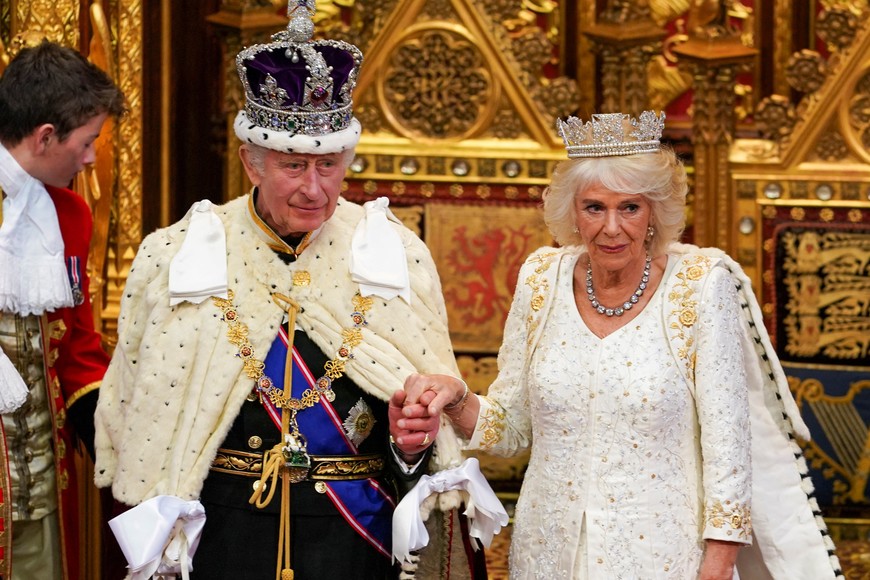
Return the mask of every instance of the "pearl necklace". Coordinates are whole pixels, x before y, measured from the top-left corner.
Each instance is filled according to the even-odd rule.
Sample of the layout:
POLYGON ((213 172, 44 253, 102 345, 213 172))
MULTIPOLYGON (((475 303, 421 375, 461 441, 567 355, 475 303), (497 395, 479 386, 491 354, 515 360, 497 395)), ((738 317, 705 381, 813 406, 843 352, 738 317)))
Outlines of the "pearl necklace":
POLYGON ((647 253, 645 264, 641 281, 636 291, 621 306, 614 308, 608 308, 600 304, 593 290, 591 259, 587 266, 586 279, 586 292, 593 308, 600 314, 608 317, 617 316, 622 316, 624 312, 631 309, 638 301, 643 294, 649 281, 651 261, 651 257, 647 253))

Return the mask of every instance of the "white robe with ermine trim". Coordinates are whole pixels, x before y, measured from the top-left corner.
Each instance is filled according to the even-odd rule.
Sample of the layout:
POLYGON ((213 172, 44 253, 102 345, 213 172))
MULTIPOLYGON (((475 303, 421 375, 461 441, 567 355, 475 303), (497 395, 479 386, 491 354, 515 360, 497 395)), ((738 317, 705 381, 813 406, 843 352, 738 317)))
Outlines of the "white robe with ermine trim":
MULTIPOLYGON (((183 303, 170 308, 167 281, 170 262, 185 238, 187 219, 149 235, 141 245, 126 283, 119 320, 119 341, 103 384, 96 417, 96 448, 95 483, 100 487, 112 486, 114 498, 132 506, 156 495, 167 494, 186 499, 197 499, 212 461, 254 383, 244 372, 238 349, 229 341, 221 310, 209 299, 199 304, 183 303)), ((352 327, 353 298, 359 286, 349 279, 350 239, 365 210, 341 199, 335 212, 297 261, 286 265, 269 246, 248 212, 247 195, 214 209, 226 229, 228 285, 256 358, 264 358, 282 322, 283 310, 273 301, 272 293, 287 294, 302 306, 296 322, 330 358, 342 343, 341 330, 352 327), (293 285, 293 273, 304 271, 311 275, 308 285, 293 285)), ((440 282, 432 258, 422 241, 405 227, 395 224, 406 249, 412 294, 410 306, 398 297, 388 301, 375 297, 362 332, 363 339, 345 368, 347 376, 369 393, 386 401, 410 373, 442 373, 459 376, 449 339, 440 282)), ((437 470, 461 464, 458 439, 449 426, 441 426, 431 467, 437 470)), ((444 509, 458 506, 458 494, 441 494, 438 505, 444 509)))

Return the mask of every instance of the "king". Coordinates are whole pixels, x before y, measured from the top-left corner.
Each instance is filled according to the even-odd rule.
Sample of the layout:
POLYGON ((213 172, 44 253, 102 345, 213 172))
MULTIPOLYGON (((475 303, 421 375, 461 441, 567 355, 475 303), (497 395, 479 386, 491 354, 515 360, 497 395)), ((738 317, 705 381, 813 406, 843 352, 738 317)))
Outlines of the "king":
POLYGON ((355 578, 390 579, 424 570, 442 579, 480 576, 480 563, 468 560, 458 491, 442 493, 430 518, 433 540, 413 563, 393 564, 391 522, 397 499, 425 473, 458 466, 462 460, 453 428, 435 418, 419 418, 411 428, 426 430, 426 435, 399 445, 392 443, 387 414, 402 412, 387 403, 411 372, 459 374, 450 345, 440 281, 431 255, 420 239, 391 215, 386 197, 359 206, 340 198, 341 185, 362 131, 351 102, 363 57, 355 46, 336 40, 313 40, 313 1, 290 1, 288 26, 268 42, 243 49, 235 61, 246 99, 234 122, 243 166, 254 188, 222 207, 199 201, 181 221, 144 239, 130 272, 119 319, 119 341, 104 382, 97 411, 96 484, 111 487, 115 499, 133 508, 112 522, 120 542, 135 528, 164 529, 154 551, 143 552, 139 541, 121 544, 132 569, 142 576, 178 573, 194 578, 355 578))

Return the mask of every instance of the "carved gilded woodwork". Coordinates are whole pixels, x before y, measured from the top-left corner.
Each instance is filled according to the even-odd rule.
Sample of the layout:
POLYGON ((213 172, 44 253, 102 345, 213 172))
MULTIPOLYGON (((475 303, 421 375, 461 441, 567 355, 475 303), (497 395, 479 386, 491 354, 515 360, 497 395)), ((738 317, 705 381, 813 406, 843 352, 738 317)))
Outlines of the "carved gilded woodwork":
POLYGON ((826 44, 831 51, 842 51, 852 43, 858 30, 860 12, 855 6, 840 5, 827 7, 819 17, 816 23, 817 32, 819 36, 826 44))
POLYGON ((680 56, 680 65, 693 75, 693 92, 692 140, 694 145, 694 242, 703 245, 712 245, 728 251, 733 250, 732 235, 733 230, 728 158, 730 144, 735 126, 735 99, 734 90, 737 72, 753 60, 757 51, 747 47, 733 37, 716 40, 691 39, 673 50, 680 56))
POLYGON ((643 2, 638 3, 617 1, 609 3, 599 16, 598 22, 583 29, 583 33, 591 40, 593 50, 600 55, 601 112, 625 112, 636 114, 646 109, 649 98, 649 86, 647 75, 650 62, 655 55, 660 53, 665 32, 651 17, 649 7, 643 2))
POLYGON ((113 344, 117 333, 117 318, 120 312, 120 302, 127 275, 137 248, 142 238, 142 90, 142 0, 115 0, 113 7, 114 18, 111 24, 114 34, 118 68, 118 83, 125 96, 128 112, 117 123, 117 214, 107 260, 106 287, 102 312, 104 336, 113 344))
POLYGON ((789 85, 785 73, 788 61, 793 52, 792 43, 793 28, 791 24, 793 18, 794 4, 793 0, 774 0, 772 8, 774 27, 773 31, 774 41, 772 49, 772 58, 775 64, 773 68, 773 90, 778 94, 787 94, 789 85))
POLYGON ((16 31, 12 41, 13 53, 18 51, 13 49, 17 43, 23 46, 33 44, 44 38, 69 46, 79 47, 79 16, 80 4, 79 0, 16 0, 11 13, 12 19, 12 29, 16 31))
POLYGON ((483 127, 490 125, 496 110, 488 104, 500 101, 500 84, 493 82, 493 70, 472 39, 454 27, 435 28, 431 25, 418 28, 412 26, 398 39, 391 58, 382 69, 382 80, 378 85, 378 109, 383 112, 393 131, 412 140, 466 139, 480 134, 483 127))
MULTIPOLYGON (((409 0, 391 13, 364 50, 366 57, 355 94, 355 110, 363 125, 363 135, 357 151, 371 160, 349 177, 351 192, 356 194, 371 181, 382 185, 386 179, 417 183, 425 196, 424 184, 454 179, 491 181, 491 177, 525 183, 528 156, 555 161, 561 155, 553 126, 556 116, 568 114, 578 106, 576 84, 566 77, 549 77, 543 74, 544 66, 551 62, 554 45, 547 30, 534 23, 544 16, 556 24, 555 3, 465 2, 429 2, 409 0), (522 166, 519 174, 513 170, 484 172, 511 162, 522 166)), ((457 189, 445 184, 433 194, 457 197, 457 189)), ((356 1, 351 10, 351 24, 357 11, 363 12, 366 4, 356 1)))

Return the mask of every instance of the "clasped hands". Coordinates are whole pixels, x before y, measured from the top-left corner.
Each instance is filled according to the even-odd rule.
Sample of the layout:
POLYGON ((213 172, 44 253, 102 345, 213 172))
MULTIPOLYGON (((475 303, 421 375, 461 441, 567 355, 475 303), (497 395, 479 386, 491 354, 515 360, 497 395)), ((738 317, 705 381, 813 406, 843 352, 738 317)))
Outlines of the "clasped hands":
POLYGON ((440 428, 440 417, 444 407, 459 400, 465 392, 464 383, 449 375, 421 374, 412 374, 406 379, 403 389, 395 391, 389 401, 388 414, 391 440, 406 463, 415 463, 426 449, 433 443, 440 428))

